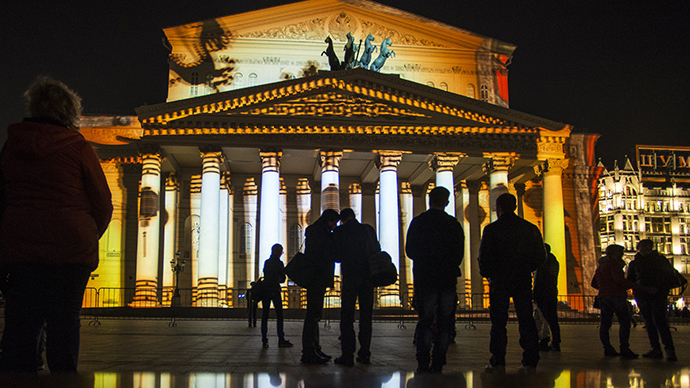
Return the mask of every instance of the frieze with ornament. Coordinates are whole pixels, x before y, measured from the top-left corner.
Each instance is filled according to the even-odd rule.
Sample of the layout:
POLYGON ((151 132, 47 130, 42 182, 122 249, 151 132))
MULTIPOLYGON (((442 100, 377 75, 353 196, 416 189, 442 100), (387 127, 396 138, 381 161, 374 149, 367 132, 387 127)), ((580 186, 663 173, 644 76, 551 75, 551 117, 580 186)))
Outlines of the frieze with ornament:
POLYGON ((369 34, 376 36, 376 42, 380 43, 385 38, 389 38, 397 45, 425 47, 447 47, 428 39, 421 39, 409 33, 405 33, 369 20, 362 20, 352 15, 343 12, 327 18, 319 18, 267 29, 236 34, 237 38, 298 40, 313 41, 322 41, 327 36, 331 36, 336 42, 343 42, 347 41, 346 34, 350 32, 362 40, 369 34))
POLYGON ((428 116, 405 109, 396 108, 385 104, 353 96, 337 95, 333 96, 312 98, 305 98, 283 104, 276 104, 266 108, 248 110, 241 114, 255 115, 314 116, 366 117, 378 117, 382 116, 393 117, 430 117, 428 116))

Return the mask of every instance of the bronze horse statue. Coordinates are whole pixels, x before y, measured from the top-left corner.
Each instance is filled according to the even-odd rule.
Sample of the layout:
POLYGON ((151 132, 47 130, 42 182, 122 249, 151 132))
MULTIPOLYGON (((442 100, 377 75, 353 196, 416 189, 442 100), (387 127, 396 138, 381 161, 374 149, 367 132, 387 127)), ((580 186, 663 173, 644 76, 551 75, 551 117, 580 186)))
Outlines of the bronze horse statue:
POLYGON ((333 41, 329 35, 324 41, 329 44, 325 52, 324 50, 321 55, 327 55, 331 71, 336 71, 341 69, 341 64, 334 50, 333 45, 333 41))
POLYGON ((392 45, 390 38, 386 38, 382 41, 379 52, 379 55, 370 66, 370 70, 374 71, 379 72, 385 63, 386 59, 392 56, 395 56, 395 52, 388 47, 392 45))

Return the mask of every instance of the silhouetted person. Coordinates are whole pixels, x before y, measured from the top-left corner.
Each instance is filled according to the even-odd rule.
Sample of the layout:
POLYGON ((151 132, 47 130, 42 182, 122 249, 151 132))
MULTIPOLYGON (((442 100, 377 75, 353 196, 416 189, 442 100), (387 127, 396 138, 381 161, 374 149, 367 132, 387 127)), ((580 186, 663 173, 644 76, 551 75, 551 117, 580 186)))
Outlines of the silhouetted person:
POLYGON ((556 257, 551 252, 549 244, 544 244, 546 255, 546 262, 535 271, 534 280, 534 299, 541 314, 551 332, 551 346, 549 342, 548 330, 545 325, 546 336, 540 336, 540 350, 547 350, 560 351, 560 346, 561 338, 557 312, 558 300, 558 284, 559 264, 556 257))
POLYGON ((307 309, 304 322, 302 337, 302 355, 301 362, 305 364, 326 364, 331 357, 322 352, 320 344, 318 324, 322 315, 325 291, 329 287, 333 287, 335 242, 332 231, 336 226, 339 219, 339 213, 332 209, 327 209, 322 214, 319 219, 307 228, 305 234, 305 255, 317 269, 314 280, 307 290, 307 309))
POLYGON ((490 350, 492 356, 486 368, 486 372, 504 372, 507 341, 507 333, 506 329, 510 299, 512 296, 519 324, 520 344, 523 349, 522 364, 519 371, 523 373, 533 373, 539 361, 538 338, 537 328, 532 313, 532 272, 544 264, 546 256, 540 231, 536 226, 514 214, 516 207, 516 199, 512 194, 506 193, 497 197, 495 206, 498 219, 485 227, 481 241, 478 261, 481 275, 488 279, 490 288, 490 303, 489 310, 492 325, 490 335, 490 350))
POLYGON ((638 290, 644 288, 639 285, 626 279, 624 273, 625 263, 623 259, 624 246, 613 244, 606 247, 606 255, 599 259, 599 264, 591 283, 592 287, 599 290, 596 299, 599 305, 601 320, 599 331, 599 336, 604 348, 604 355, 610 357, 620 356, 627 359, 634 359, 640 356, 632 351, 629 346, 630 326, 631 322, 627 299, 627 290, 631 288, 638 290), (619 320, 619 332, 620 352, 616 351, 611 344, 609 332, 611 327, 614 313, 619 320))
POLYGON ((416 329, 416 357, 418 364, 417 372, 427 372, 440 373, 446 362, 446 353, 451 340, 451 334, 454 324, 454 314, 456 302, 456 291, 458 268, 462 261, 464 253, 464 232, 458 221, 444 211, 449 202, 450 191, 443 187, 435 187, 429 194, 429 209, 412 220, 407 233, 406 244, 406 252, 409 258, 414 261, 413 269, 414 281, 414 301, 419 318, 416 329), (431 332, 436 321, 436 334, 431 332))
POLYGON ((245 296, 247 302, 248 312, 248 327, 256 327, 257 323, 257 318, 258 306, 259 298, 255 289, 256 282, 251 282, 249 287, 245 296))
POLYGON ((77 130, 81 111, 81 99, 64 84, 48 77, 39 77, 24 94, 29 118, 10 126, 0 162, 0 211, 2 222, 0 234, 0 265, 8 275, 4 289, 6 304, 0 368, 6 370, 36 372, 41 331, 46 322, 46 353, 50 372, 77 371, 80 336, 80 313, 85 289, 91 272, 97 268, 99 259, 99 239, 108 226, 112 212, 111 194, 99 160, 93 148, 77 130))
POLYGON ((677 361, 674 345, 666 312, 669 289, 667 285, 659 282, 659 275, 662 265, 669 265, 667 258, 654 249, 654 242, 648 238, 638 242, 638 252, 630 263, 628 268, 627 279, 644 286, 657 288, 657 292, 652 294, 634 291, 634 295, 641 315, 644 319, 651 348, 643 357, 650 358, 663 358, 659 338, 664 344, 667 361, 677 361))
POLYGON ((334 230, 334 235, 337 246, 336 261, 341 261, 342 287, 341 319, 340 326, 342 355, 334 360, 335 363, 348 366, 354 365, 354 355, 356 344, 354 326, 356 301, 359 300, 359 338, 360 348, 358 352, 357 361, 364 364, 369 364, 371 353, 370 348, 372 333, 373 287, 370 274, 368 258, 375 253, 380 252, 380 247, 374 228, 367 224, 362 224, 358 222, 352 209, 348 208, 341 211, 340 216, 341 225, 334 230))
POLYGON ((285 339, 282 303, 282 293, 280 284, 286 281, 284 265, 280 258, 283 253, 283 247, 279 244, 273 244, 271 251, 271 256, 265 262, 263 270, 264 276, 262 294, 262 312, 261 329, 263 348, 268 348, 267 328, 271 302, 272 303, 276 313, 277 334, 279 338, 278 346, 282 348, 293 347, 292 343, 285 339))

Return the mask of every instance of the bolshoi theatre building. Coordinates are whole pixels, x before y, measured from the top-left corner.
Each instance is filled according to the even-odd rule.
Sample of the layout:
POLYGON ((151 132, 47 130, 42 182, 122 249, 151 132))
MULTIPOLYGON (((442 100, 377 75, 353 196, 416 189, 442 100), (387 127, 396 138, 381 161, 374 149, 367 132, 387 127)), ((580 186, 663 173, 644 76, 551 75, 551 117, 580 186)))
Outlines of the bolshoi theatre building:
MULTIPOLYGON (((101 295, 101 306, 169 306, 175 285, 190 295, 182 302, 192 306, 240 306, 250 283, 259 277, 273 243, 285 246, 284 263, 304 247, 304 229, 326 209, 353 208, 360 221, 375 226, 382 248, 390 254, 399 272, 398 284, 379 291, 379 306, 408 306, 413 287, 412 262, 404 253, 405 235, 412 218, 427 209, 427 192, 440 185, 454 193, 446 210, 460 221, 466 236, 465 255, 458 284, 459 294, 481 295, 487 292, 476 261, 483 227, 497 218, 492 204, 497 196, 507 191, 518 197, 518 214, 538 226, 560 264, 559 293, 565 298, 591 293, 589 282, 595 269, 598 249, 594 227, 599 169, 594 162, 594 145, 599 135, 579 132, 571 126, 509 108, 508 68, 516 46, 374 2, 363 0, 311 0, 164 29, 170 51, 167 101, 137 108, 132 116, 83 116, 81 132, 96 148, 113 194, 115 210, 109 229, 101 240, 100 263, 88 286, 109 291, 101 295)), ((336 288, 330 292, 338 294, 339 274, 336 267, 336 288)), ((299 308, 299 301, 288 300, 287 305, 299 308)), ((285 292, 299 288, 288 284, 285 292)))

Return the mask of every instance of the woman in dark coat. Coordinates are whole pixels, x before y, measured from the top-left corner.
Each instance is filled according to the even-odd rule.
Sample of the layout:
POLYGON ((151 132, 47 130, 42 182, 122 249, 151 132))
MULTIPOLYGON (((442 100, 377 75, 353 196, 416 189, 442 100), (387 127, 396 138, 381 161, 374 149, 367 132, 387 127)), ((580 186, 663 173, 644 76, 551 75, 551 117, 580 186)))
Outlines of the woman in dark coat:
POLYGON ((99 259, 99 240, 108 226, 112 213, 111 194, 98 158, 92 147, 77 130, 81 111, 80 98, 64 84, 48 77, 39 77, 24 94, 29 118, 8 128, 8 137, 0 158, 0 213, 2 220, 0 231, 0 269, 7 275, 2 286, 6 301, 4 334, 1 343, 0 370, 36 371, 39 336, 45 323, 47 336, 46 351, 50 371, 76 371, 79 347, 80 312, 84 291, 91 272, 97 268, 99 259))

